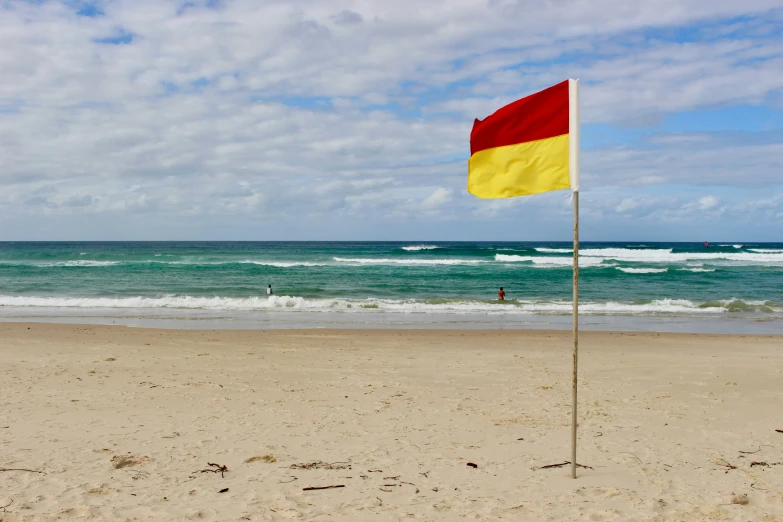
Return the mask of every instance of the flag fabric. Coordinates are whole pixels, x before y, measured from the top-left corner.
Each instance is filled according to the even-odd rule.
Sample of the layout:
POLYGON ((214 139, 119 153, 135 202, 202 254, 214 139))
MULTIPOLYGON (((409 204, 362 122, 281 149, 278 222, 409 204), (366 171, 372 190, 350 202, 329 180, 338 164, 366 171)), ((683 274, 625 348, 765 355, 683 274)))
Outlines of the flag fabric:
POLYGON ((578 124, 569 109, 569 102, 576 87, 574 80, 567 80, 505 106, 483 120, 475 120, 470 138, 471 152, 468 168, 468 192, 482 198, 504 198, 528 195, 579 186, 571 183, 569 176, 569 133, 572 125, 578 124))

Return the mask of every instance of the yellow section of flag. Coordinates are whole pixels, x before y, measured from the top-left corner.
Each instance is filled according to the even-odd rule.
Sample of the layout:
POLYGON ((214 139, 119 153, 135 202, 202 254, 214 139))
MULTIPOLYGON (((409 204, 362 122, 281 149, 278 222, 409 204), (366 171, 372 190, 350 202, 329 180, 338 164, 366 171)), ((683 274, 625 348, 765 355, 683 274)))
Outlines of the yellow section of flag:
POLYGON ((559 136, 516 144, 485 149, 475 153, 469 158, 468 175, 468 192, 481 198, 504 198, 529 195, 555 190, 570 188, 569 167, 569 134, 564 134, 559 136))

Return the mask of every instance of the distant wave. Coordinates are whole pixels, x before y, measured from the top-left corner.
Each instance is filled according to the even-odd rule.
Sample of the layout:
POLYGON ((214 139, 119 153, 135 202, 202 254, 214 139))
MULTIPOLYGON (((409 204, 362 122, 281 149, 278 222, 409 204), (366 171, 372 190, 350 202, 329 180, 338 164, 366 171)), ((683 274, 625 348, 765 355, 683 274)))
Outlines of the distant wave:
POLYGON ((655 273, 664 273, 668 271, 668 268, 657 269, 655 268, 635 268, 617 267, 616 269, 623 272, 628 273, 642 274, 655 273))
POLYGON ((42 267, 96 267, 111 266, 120 264, 122 262, 116 261, 107 261, 85 260, 76 260, 74 261, 68 261, 49 263, 44 263, 36 265, 42 267))
POLYGON ((562 248, 549 248, 542 247, 538 248, 535 248, 536 251, 544 253, 572 253, 574 249, 562 248))
POLYGON ((207 261, 165 261, 153 260, 119 261, 79 260, 73 260, 69 261, 65 261, 46 263, 42 263, 19 261, 0 261, 0 265, 13 266, 26 266, 36 268, 71 267, 102 267, 122 265, 122 266, 143 265, 162 265, 185 266, 210 266, 244 264, 250 264, 283 268, 294 267, 304 267, 327 266, 331 263, 324 263, 297 261, 281 261, 247 260, 207 261))
POLYGON ((226 261, 140 261, 135 263, 137 264, 174 265, 185 266, 215 266, 224 265, 247 264, 284 268, 295 267, 303 267, 326 266, 330 263, 321 263, 297 261, 278 261, 256 260, 228 260, 226 261))
MULTIPOLYGON (((264 261, 244 260, 242 261, 238 261, 239 264, 252 264, 256 265, 278 267, 282 268, 295 267, 304 267, 327 266, 330 264, 326 263, 303 262, 291 261, 264 261)), ((226 264, 224 263, 216 263, 219 264, 226 264)))
POLYGON ((689 268, 685 267, 687 268, 681 268, 677 270, 684 271, 688 271, 696 273, 705 272, 715 272, 715 269, 695 268, 689 268))
MULTIPOLYGON (((530 262, 536 265, 543 266, 558 267, 573 266, 573 257, 565 257, 527 256, 500 254, 495 254, 495 261, 511 263, 518 262, 530 262)), ((612 266, 614 265, 603 265, 603 259, 587 259, 579 257, 579 267, 612 266)))
MULTIPOLYGON (((507 314, 530 315, 566 315, 572 313, 571 301, 528 301, 524 300, 500 302, 494 301, 433 299, 427 300, 359 299, 332 298, 310 299, 296 296, 228 297, 164 296, 160 297, 88 298, 64 297, 28 297, 0 295, 0 307, 36 308, 121 309, 162 309, 246 311, 307 311, 312 312, 379 313, 383 312, 498 315, 507 314)), ((602 302, 580 302, 580 313, 587 315, 649 315, 664 314, 687 315, 710 315, 731 312, 783 313, 783 304, 767 301, 745 301, 732 299, 697 303, 689 300, 662 299, 634 303, 614 301, 602 302)))
POLYGON ((783 249, 764 249, 751 248, 747 249, 751 252, 760 253, 768 253, 779 254, 783 254, 783 249))
POLYGON ((579 250, 580 257, 629 262, 656 263, 682 263, 690 261, 726 261, 739 265, 750 264, 754 265, 783 266, 783 250, 763 253, 739 252, 673 252, 673 249, 641 249, 611 248, 591 249, 579 250))
POLYGON ((410 251, 431 250, 441 248, 435 245, 413 245, 411 246, 406 246, 402 247, 403 250, 410 251))
POLYGON ((482 260, 458 259, 400 259, 378 258, 351 258, 333 257, 334 261, 341 263, 349 263, 363 265, 406 265, 410 266, 421 265, 475 265, 489 262, 482 260))

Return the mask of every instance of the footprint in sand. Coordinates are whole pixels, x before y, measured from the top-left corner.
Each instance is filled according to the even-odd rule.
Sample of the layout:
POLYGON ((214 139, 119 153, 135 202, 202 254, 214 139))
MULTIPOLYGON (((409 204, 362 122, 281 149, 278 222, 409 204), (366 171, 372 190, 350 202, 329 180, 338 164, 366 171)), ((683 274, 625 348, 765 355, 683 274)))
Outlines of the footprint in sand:
POLYGON ((110 495, 114 492, 113 491, 107 488, 102 487, 98 487, 96 488, 92 488, 86 491, 87 494, 96 495, 110 495))
POLYGON ((71 508, 63 511, 62 514, 69 516, 78 517, 84 517, 89 513, 90 509, 88 506, 76 506, 78 507, 71 508))

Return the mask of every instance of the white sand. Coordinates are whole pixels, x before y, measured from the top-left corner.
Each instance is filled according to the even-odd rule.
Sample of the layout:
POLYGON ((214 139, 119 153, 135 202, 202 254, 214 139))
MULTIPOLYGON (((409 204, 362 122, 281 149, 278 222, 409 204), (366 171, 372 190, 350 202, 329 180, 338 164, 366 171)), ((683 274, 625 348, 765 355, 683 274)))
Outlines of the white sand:
POLYGON ((568 468, 536 469, 569 459, 571 346, 569 332, 421 331, 179 331, 100 326, 0 323, 0 507, 1 521, 100 520, 454 520, 783 521, 783 432, 783 372, 783 337, 584 333, 582 337, 579 463, 592 467, 570 480, 568 468), (291 465, 318 461, 344 469, 290 469, 291 465), (210 462, 228 466, 227 473, 200 473, 210 462), (135 464, 117 469, 118 457, 138 457, 135 464), (303 487, 340 485, 344 488, 303 492, 303 487), (43 471, 5 471, 1 468, 20 468, 43 471))

